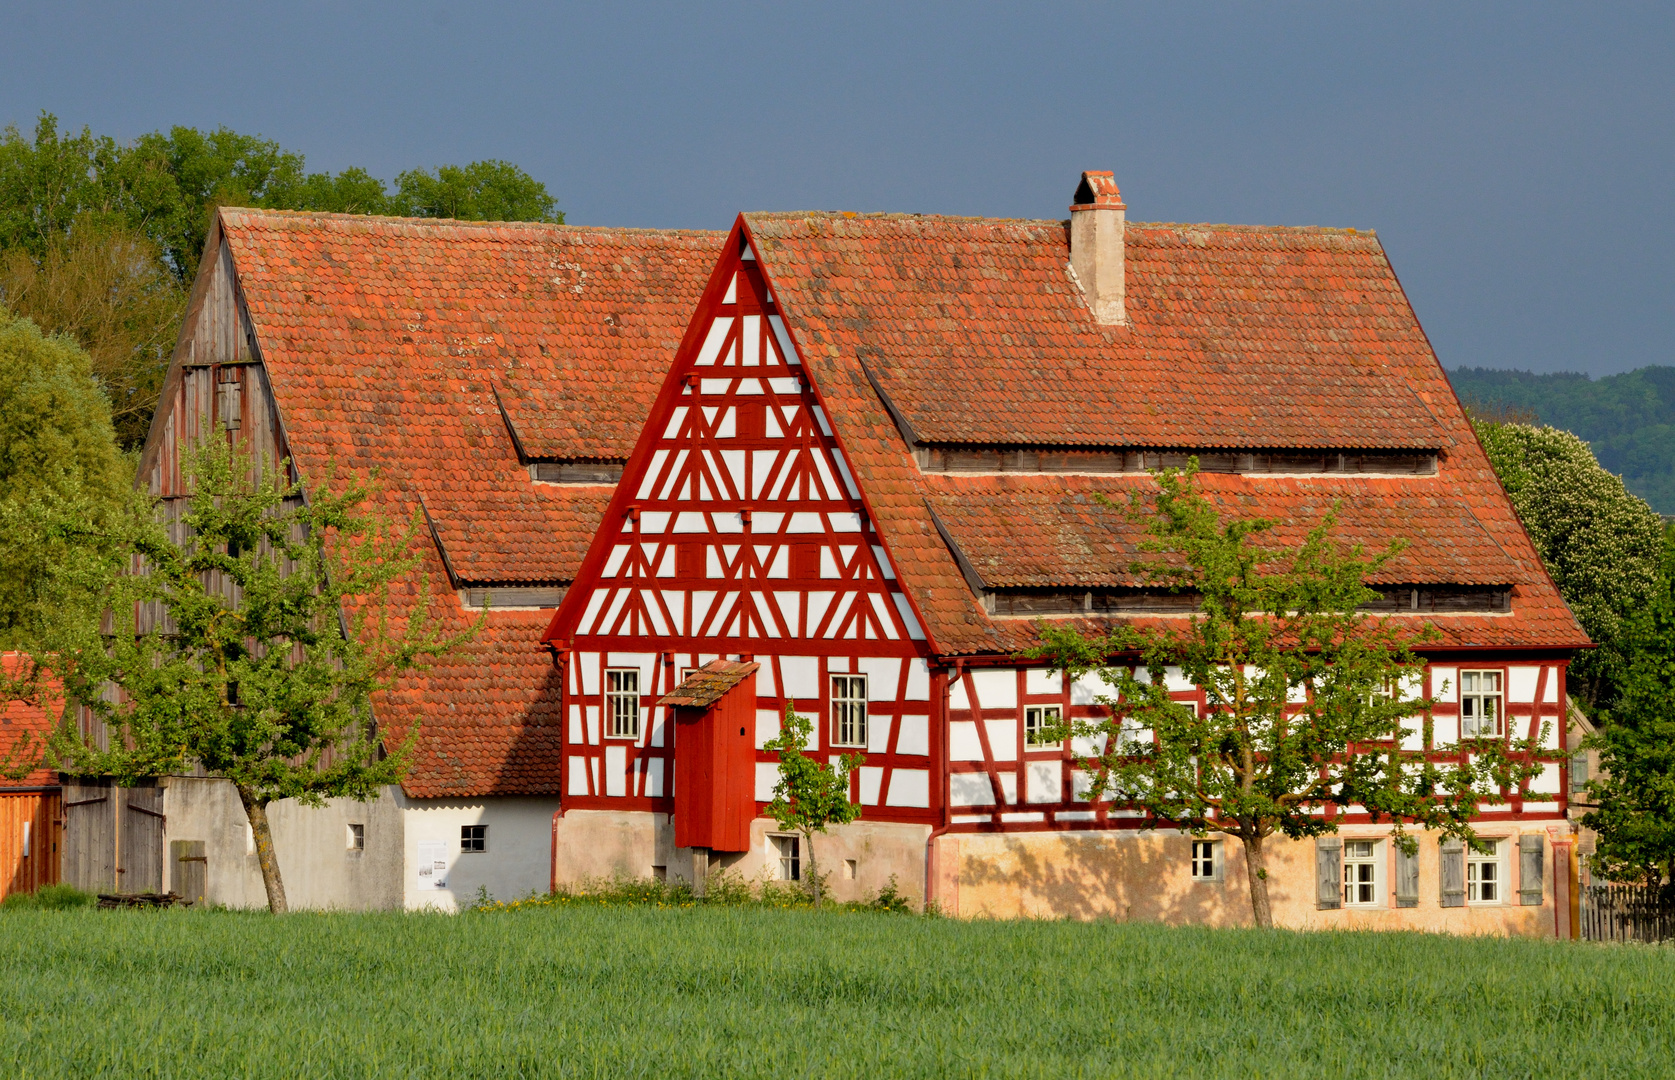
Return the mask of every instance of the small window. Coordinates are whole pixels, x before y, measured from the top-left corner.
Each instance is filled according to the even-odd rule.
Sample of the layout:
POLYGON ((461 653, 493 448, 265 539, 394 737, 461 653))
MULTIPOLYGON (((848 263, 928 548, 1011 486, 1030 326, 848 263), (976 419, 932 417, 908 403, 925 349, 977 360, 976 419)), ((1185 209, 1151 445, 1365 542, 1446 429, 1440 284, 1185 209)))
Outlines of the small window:
POLYGON ((1051 734, 1061 723, 1061 708, 1057 706, 1030 706, 1025 709, 1025 732, 1026 748, 1051 749, 1060 747, 1061 743, 1051 734))
POLYGON ((461 852, 486 852, 487 825, 462 825, 460 849, 461 852))
POLYGON ((365 851, 365 824, 352 823, 347 825, 346 834, 346 846, 348 851, 355 852, 365 851))
POLYGON ((1501 859, 1501 842, 1496 840, 1486 840, 1487 852, 1480 852, 1468 845, 1466 854, 1467 864, 1467 902, 1471 904, 1499 904, 1505 901, 1505 874, 1501 859))
POLYGON ((800 837, 794 836, 775 835, 769 837, 770 845, 770 857, 778 859, 778 880, 800 881, 800 837))
POLYGON ((1191 879, 1198 881, 1210 881, 1219 880, 1218 861, 1220 843, 1218 841, 1194 840, 1191 845, 1191 879))
POLYGON ((1570 762, 1570 789, 1573 794, 1586 794, 1589 777, 1589 770, 1588 755, 1586 751, 1574 753, 1570 762))
POLYGON ((1378 862, 1379 844, 1375 841, 1348 840, 1343 845, 1342 875, 1343 883, 1343 903, 1348 906, 1377 906, 1379 901, 1378 884, 1380 876, 1378 862))
POLYGON ((32 822, 25 820, 22 824, 23 828, 22 839, 22 850, 21 854, 23 858, 31 858, 32 846, 31 828, 32 822))
POLYGON ((640 704, 639 671, 634 669, 607 669, 606 674, 606 708, 608 716, 607 737, 637 739, 640 733, 640 704))
POLYGON ((1497 671, 1461 671, 1461 734, 1463 738, 1495 738, 1502 736, 1502 674, 1497 671))
POLYGON ((833 675, 832 680, 832 743, 837 746, 858 747, 867 745, 867 681, 865 675, 833 675))

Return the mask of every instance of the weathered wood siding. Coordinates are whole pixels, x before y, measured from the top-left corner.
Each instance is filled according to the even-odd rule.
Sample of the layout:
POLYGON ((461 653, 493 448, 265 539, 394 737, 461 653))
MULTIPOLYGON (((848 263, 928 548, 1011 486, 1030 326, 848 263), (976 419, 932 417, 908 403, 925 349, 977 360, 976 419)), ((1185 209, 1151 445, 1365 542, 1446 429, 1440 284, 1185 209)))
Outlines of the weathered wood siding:
POLYGON ((60 882, 62 800, 58 791, 11 792, 0 790, 0 899, 14 892, 33 892, 43 886, 60 882))

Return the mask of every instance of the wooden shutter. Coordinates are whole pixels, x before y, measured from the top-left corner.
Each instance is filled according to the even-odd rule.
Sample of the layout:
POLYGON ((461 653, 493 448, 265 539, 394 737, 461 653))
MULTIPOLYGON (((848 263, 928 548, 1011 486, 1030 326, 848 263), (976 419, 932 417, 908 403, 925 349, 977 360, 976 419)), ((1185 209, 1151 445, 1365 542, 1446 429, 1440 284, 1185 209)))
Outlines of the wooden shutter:
POLYGON ((1396 906, 1400 908, 1412 908, 1417 906, 1419 894, 1419 869, 1417 847, 1411 855, 1404 851, 1397 845, 1396 850, 1396 906))
POLYGON ((1225 841, 1216 841, 1212 843, 1213 867, 1213 881, 1220 882, 1225 880, 1224 863, 1225 841))
POLYGON ((1520 869, 1519 893, 1521 906, 1538 906, 1544 901, 1544 869, 1543 864, 1544 842, 1540 834, 1527 834, 1519 837, 1520 869))
POLYGON ((170 842, 172 870, 170 885, 170 891, 180 896, 189 904, 200 906, 204 903, 207 893, 207 870, 206 845, 204 841, 176 840, 170 842))
POLYGON ((1465 856, 1462 840, 1450 839, 1440 842, 1440 903, 1442 907, 1462 907, 1465 903, 1465 856))
POLYGON ((1342 839, 1335 836, 1316 837, 1317 889, 1317 909, 1340 909, 1342 902, 1342 839))

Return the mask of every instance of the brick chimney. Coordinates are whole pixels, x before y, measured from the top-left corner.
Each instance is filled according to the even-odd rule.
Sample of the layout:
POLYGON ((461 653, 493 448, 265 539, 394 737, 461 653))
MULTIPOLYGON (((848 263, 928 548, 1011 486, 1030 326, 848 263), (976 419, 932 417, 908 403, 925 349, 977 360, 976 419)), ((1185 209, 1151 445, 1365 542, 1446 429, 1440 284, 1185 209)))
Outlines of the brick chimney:
POLYGON ((1070 248, 1071 268, 1097 322, 1104 325, 1126 325, 1124 272, 1125 206, 1110 171, 1089 171, 1083 173, 1071 206, 1070 248))

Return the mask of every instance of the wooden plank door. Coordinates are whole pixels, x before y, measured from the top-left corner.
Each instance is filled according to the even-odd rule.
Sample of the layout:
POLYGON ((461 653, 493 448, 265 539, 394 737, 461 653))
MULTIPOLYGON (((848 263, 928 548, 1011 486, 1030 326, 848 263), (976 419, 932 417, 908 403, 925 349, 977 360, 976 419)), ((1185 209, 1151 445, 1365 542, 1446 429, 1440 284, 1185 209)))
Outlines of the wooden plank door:
POLYGON ((115 790, 122 812, 118 834, 118 891, 129 893, 154 893, 163 891, 164 837, 163 788, 151 781, 141 786, 115 790))
POLYGON ((196 906, 203 906, 207 892, 207 861, 205 840, 176 840, 169 843, 171 866, 170 891, 182 897, 186 902, 196 906))
POLYGON ((117 789, 107 779, 71 779, 64 782, 61 788, 65 821, 62 848, 62 877, 65 883, 88 892, 110 892, 115 890, 117 878, 117 789))

